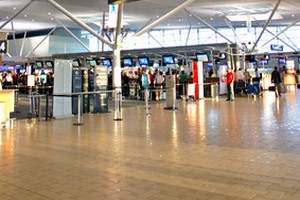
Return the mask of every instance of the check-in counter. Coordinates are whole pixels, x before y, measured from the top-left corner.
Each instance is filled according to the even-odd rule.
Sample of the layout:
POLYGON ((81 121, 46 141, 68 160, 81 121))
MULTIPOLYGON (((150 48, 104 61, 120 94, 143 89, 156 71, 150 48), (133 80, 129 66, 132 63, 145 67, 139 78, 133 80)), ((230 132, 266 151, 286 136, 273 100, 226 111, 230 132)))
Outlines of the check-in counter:
MULTIPOLYGON (((0 90, 0 102, 2 103, 1 107, 0 118, 1 120, 5 120, 5 121, 9 120, 10 116, 10 112, 14 112, 14 102, 15 104, 14 93, 16 91, 12 90, 0 90)), ((2 124, 2 121, 1 122, 2 124)))

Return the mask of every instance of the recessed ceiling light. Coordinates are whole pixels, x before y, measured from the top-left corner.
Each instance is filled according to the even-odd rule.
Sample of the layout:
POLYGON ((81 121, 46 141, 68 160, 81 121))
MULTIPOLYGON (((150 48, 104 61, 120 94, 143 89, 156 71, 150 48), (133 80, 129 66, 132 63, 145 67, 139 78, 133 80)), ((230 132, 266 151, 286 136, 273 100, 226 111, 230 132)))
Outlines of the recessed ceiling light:
POLYGON ((33 22, 36 20, 32 19, 32 23, 33 22))
POLYGON ((24 17, 27 18, 29 16, 26 14, 24 14, 24 17))
POLYGON ((161 16, 157 15, 156 18, 159 18, 161 16))
POLYGON ((48 12, 48 15, 51 15, 51 12, 48 12))
POLYGON ((294 13, 293 15, 292 13, 291 17, 295 17, 294 13))
POLYGON ((181 19, 177 20, 180 22, 181 22, 181 19))
POLYGON ((16 10, 16 7, 13 7, 13 10, 16 10))
POLYGON ((6 16, 6 19, 9 19, 9 16, 6 16))
POLYGON ((210 20, 214 20, 211 16, 210 20))

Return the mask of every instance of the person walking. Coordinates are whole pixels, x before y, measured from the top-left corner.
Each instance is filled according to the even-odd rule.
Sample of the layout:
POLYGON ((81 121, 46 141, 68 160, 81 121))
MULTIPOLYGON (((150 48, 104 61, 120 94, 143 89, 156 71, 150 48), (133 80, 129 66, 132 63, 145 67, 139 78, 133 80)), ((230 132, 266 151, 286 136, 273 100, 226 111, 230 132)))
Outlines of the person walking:
POLYGON ((281 95, 279 89, 280 85, 282 82, 281 75, 279 71, 278 70, 277 66, 275 66, 273 71, 271 75, 271 81, 274 85, 275 91, 275 97, 280 97, 281 95))

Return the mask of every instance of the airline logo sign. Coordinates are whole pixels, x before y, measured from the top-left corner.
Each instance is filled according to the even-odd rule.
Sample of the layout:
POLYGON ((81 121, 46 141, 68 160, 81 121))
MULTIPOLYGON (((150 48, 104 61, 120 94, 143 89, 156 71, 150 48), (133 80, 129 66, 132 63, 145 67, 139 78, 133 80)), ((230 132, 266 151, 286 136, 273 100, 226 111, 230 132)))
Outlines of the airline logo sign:
POLYGON ((283 45, 271 44, 271 45, 270 48, 271 46, 271 51, 283 51, 283 45))
POLYGON ((0 40, 0 53, 7 53, 7 40, 0 40))

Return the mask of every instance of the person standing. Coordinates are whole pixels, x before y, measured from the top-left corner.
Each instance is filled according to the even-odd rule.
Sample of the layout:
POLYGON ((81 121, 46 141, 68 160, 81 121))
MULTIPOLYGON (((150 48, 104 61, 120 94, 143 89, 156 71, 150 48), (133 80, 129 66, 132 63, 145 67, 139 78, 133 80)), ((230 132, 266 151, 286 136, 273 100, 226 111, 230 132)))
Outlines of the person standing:
POLYGON ((281 95, 279 91, 279 87, 282 82, 281 75, 279 71, 278 70, 277 66, 275 66, 273 71, 271 75, 271 81, 274 85, 275 89, 275 96, 278 97, 278 96, 280 97, 281 95))
POLYGON ((234 79, 234 74, 231 69, 232 68, 228 68, 227 72, 225 76, 226 77, 227 91, 227 97, 226 101, 234 101, 234 83, 235 77, 234 79))
POLYGON ((186 94, 185 90, 187 82, 187 77, 183 70, 182 69, 181 73, 178 78, 179 78, 179 93, 180 95, 184 95, 186 94))
POLYGON ((165 79, 164 78, 162 75, 162 72, 157 71, 157 72, 154 78, 154 85, 156 92, 156 101, 158 101, 162 99, 162 86, 165 79))

